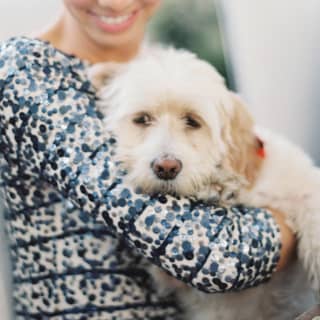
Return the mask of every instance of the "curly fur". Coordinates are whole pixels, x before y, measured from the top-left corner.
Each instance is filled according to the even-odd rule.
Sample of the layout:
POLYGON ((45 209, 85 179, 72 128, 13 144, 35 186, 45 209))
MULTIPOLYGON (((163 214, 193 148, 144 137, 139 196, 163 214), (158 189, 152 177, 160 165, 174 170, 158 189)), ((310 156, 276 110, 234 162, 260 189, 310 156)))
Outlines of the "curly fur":
MULTIPOLYGON (((254 122, 241 100, 226 88, 223 80, 215 69, 189 52, 172 49, 151 48, 141 53, 134 61, 126 65, 97 65, 90 70, 91 77, 100 87, 100 110, 106 114, 106 128, 115 132, 118 139, 118 158, 128 172, 127 179, 133 184, 142 188, 146 192, 162 191, 220 201, 229 204, 238 202, 259 207, 272 207, 286 213, 288 223, 296 232, 299 240, 298 259, 286 272, 278 272, 269 283, 237 293, 208 295, 180 286, 173 286, 186 310, 186 319, 205 320, 291 319, 315 302, 314 288, 318 292, 320 285, 320 172, 303 152, 287 140, 265 130, 255 128, 254 122), (174 180, 164 181, 157 178, 150 165, 152 160, 172 156, 183 163, 182 171, 174 180), (257 156, 258 143, 257 136, 264 141, 266 159, 257 156), (148 113, 149 124, 141 126, 134 122, 135 117, 148 113), (193 128, 188 125, 188 116, 197 121, 199 128, 193 128)), ((161 273, 158 269, 154 274, 168 290, 173 282, 163 280, 161 273)))

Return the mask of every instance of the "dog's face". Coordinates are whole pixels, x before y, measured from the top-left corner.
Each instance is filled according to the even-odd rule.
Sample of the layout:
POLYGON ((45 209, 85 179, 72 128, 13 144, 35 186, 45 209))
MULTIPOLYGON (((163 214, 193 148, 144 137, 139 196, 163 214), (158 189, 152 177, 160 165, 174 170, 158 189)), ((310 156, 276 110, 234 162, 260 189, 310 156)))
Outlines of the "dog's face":
POLYGON ((252 122, 248 114, 236 97, 227 90, 221 78, 212 67, 188 53, 162 49, 146 57, 138 59, 129 65, 123 67, 109 79, 109 83, 102 91, 102 103, 101 110, 106 113, 108 128, 116 134, 118 142, 118 156, 127 172, 129 181, 147 192, 168 192, 183 195, 195 195, 203 189, 215 183, 227 180, 235 174, 244 174, 246 164, 243 158, 253 143, 252 122))
POLYGON ((118 138, 118 152, 120 160, 128 170, 130 181, 147 192, 159 191, 168 192, 175 192, 181 194, 192 194, 196 190, 200 189, 204 184, 208 184, 210 179, 210 172, 214 171, 214 166, 218 161, 219 156, 218 152, 212 152, 214 148, 214 142, 211 135, 209 126, 201 113, 192 106, 174 99, 154 101, 154 105, 145 106, 129 111, 115 122, 115 131, 118 138))

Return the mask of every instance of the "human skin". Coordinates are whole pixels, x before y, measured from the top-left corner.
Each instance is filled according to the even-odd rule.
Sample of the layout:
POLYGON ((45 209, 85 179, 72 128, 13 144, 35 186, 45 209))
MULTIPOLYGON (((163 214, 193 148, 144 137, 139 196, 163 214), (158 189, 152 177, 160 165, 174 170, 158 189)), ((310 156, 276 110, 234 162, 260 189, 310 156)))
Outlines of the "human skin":
MULTIPOLYGON (((63 0, 64 5, 62 12, 57 21, 44 32, 37 35, 37 37, 43 40, 48 41, 56 48, 68 54, 72 54, 91 63, 106 62, 106 61, 127 62, 136 55, 143 40, 146 28, 149 20, 157 10, 161 4, 162 0, 63 0)), ((280 254, 280 259, 277 266, 277 271, 283 270, 295 256, 296 240, 294 234, 287 225, 283 213, 268 207, 268 210, 272 213, 280 228, 282 248, 280 254)))
POLYGON ((143 40, 148 21, 160 6, 162 0, 64 0, 63 10, 56 23, 37 37, 50 42, 57 48, 64 52, 75 55, 84 60, 94 63, 105 61, 109 61, 126 62, 136 55, 143 40), (123 23, 106 22, 106 18, 113 18, 124 19, 123 23))

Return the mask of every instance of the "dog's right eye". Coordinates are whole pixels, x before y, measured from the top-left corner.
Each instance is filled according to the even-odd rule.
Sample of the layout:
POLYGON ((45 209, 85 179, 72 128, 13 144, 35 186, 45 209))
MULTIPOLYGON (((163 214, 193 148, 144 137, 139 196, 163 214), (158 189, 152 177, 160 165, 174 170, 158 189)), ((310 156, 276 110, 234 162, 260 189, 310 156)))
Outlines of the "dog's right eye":
POLYGON ((184 116, 186 117, 184 118, 187 126, 188 127, 193 129, 197 129, 201 128, 201 124, 200 122, 195 116, 191 115, 187 114, 189 115, 184 116))
POLYGON ((133 123, 134 123, 141 126, 149 126, 151 124, 152 120, 151 116, 149 114, 145 113, 144 113, 142 114, 141 114, 137 116, 133 119, 133 123))

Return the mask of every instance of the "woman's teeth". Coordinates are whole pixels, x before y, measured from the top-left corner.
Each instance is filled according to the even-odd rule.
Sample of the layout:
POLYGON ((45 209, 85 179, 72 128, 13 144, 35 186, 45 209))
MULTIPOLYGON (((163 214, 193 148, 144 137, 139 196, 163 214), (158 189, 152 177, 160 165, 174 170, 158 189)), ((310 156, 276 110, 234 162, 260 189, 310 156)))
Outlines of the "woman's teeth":
POLYGON ((129 15, 114 17, 99 16, 100 19, 105 23, 110 25, 114 25, 121 24, 128 20, 132 15, 133 14, 129 14, 129 15))

